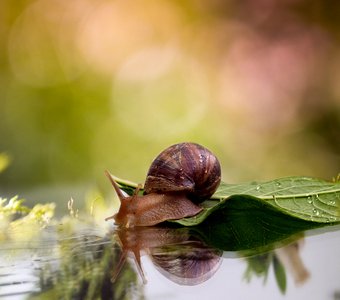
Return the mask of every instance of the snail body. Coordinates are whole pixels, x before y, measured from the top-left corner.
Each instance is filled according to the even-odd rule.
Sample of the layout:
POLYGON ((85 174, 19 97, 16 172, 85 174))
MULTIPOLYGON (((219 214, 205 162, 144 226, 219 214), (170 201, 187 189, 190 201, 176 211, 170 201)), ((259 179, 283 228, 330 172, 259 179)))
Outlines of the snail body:
POLYGON ((106 219, 114 218, 116 224, 126 227, 141 226, 151 226, 169 220, 180 219, 186 217, 190 217, 198 214, 203 209, 197 204, 209 198, 213 195, 220 183, 221 177, 221 169, 218 159, 207 149, 200 145, 193 143, 179 143, 171 146, 158 155, 152 163, 148 172, 144 188, 144 195, 139 195, 140 186, 132 196, 124 196, 114 179, 112 175, 107 171, 106 174, 111 182, 120 200, 121 204, 118 213, 106 219))

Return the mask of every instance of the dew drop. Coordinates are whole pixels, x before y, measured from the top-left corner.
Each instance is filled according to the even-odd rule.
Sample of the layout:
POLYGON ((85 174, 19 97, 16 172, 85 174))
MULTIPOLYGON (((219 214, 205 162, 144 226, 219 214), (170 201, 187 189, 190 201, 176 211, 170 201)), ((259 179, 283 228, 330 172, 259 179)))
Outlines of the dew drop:
POLYGON ((259 186, 257 186, 256 189, 258 191, 262 188, 259 186))
POLYGON ((276 186, 281 187, 281 183, 280 182, 276 182, 276 186))
POLYGON ((335 200, 331 200, 327 203, 330 205, 335 205, 335 200))
POLYGON ((319 216, 320 212, 316 209, 313 209, 313 213, 315 216, 319 216))
POLYGON ((330 217, 329 216, 329 221, 334 222, 336 221, 336 217, 332 217, 334 216, 330 217))
POLYGON ((313 202, 312 197, 310 196, 307 197, 307 202, 310 204, 314 203, 313 202))

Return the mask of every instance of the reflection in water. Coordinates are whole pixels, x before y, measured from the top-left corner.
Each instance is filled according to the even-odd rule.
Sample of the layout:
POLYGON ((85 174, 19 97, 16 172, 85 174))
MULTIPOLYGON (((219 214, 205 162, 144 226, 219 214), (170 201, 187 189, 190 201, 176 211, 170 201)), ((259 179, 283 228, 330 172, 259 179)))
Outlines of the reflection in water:
POLYGON ((249 283, 253 275, 259 277, 263 277, 265 283, 268 276, 269 270, 272 265, 273 267, 275 277, 278 287, 283 295, 286 291, 286 287, 287 283, 286 272, 287 271, 291 274, 296 284, 302 284, 306 282, 310 275, 309 272, 304 265, 299 253, 300 246, 304 239, 302 239, 293 243, 274 250, 274 251, 266 253, 251 257, 246 258, 248 264, 247 269, 245 273, 245 278, 249 283))
POLYGON ((43 294, 48 295, 52 294, 59 299, 131 299, 134 294, 138 293, 137 284, 137 278, 135 273, 129 264, 126 265, 119 280, 112 282, 111 279, 112 270, 117 263, 120 251, 114 241, 105 237, 88 234, 82 235, 73 235, 59 241, 58 250, 60 251, 59 256, 59 260, 57 266, 52 260, 45 264, 39 273, 41 290, 39 297, 43 294))
MULTIPOLYGON (((115 269, 113 279, 116 279, 124 264, 128 255, 133 256, 137 268, 144 283, 146 283, 146 279, 141 264, 141 255, 146 254, 150 256, 151 260, 158 271, 170 280, 181 285, 197 285, 207 280, 212 277, 221 265, 223 250, 214 248, 203 242, 198 236, 197 232, 188 228, 138 227, 131 229, 126 229, 120 228, 116 229, 115 233, 122 249, 121 259, 115 269)), ((299 253, 299 246, 303 240, 301 239, 292 243, 265 253, 255 255, 246 258, 248 265, 245 276, 249 283, 253 274, 259 277, 267 278, 270 267, 273 266, 275 276, 279 288, 283 294, 286 289, 286 269, 293 277, 295 282, 302 284, 309 278, 309 273, 303 263, 299 253)), ((282 246, 280 242, 278 245, 282 246)))
POLYGON ((304 265, 299 252, 304 240, 302 239, 294 243, 278 249, 274 251, 279 260, 287 271, 292 275, 294 280, 296 284, 302 284, 306 282, 310 276, 310 273, 304 265))
MULTIPOLYGON (((6 240, 1 242, 0 249, 2 254, 13 253, 12 262, 7 264, 5 259, 0 260, 0 270, 7 270, 8 275, 0 277, 0 286, 4 287, 4 281, 8 282, 5 287, 11 289, 7 294, 12 295, 18 293, 18 284, 8 280, 15 274, 21 274, 20 281, 25 271, 32 279, 25 293, 30 295, 30 299, 48 297, 60 299, 133 299, 143 298, 143 285, 139 284, 136 269, 140 272, 141 279, 146 282, 141 263, 141 255, 148 255, 156 269, 168 279, 180 285, 197 285, 204 282, 213 276, 221 265, 223 258, 227 260, 231 259, 225 248, 214 247, 201 237, 207 237, 207 233, 203 234, 195 228, 177 228, 153 227, 126 229, 116 228, 108 232, 102 230, 94 224, 90 223, 85 224, 74 219, 62 221, 62 225, 49 226, 32 238, 28 237, 24 247, 23 241, 6 240), (134 258, 135 264, 129 265, 128 257, 134 258), (28 262, 33 262, 33 266, 27 267, 28 262)), ((270 251, 252 252, 251 256, 240 258, 247 261, 246 279, 250 280, 253 276, 267 278, 270 268, 274 269, 275 278, 282 293, 286 292, 286 273, 291 274, 297 284, 305 282, 309 275, 299 255, 300 243, 296 241, 283 247, 270 251)), ((243 257, 245 251, 234 251, 238 257, 243 257)), ((3 288, 0 292, 0 297, 5 295, 3 288)))
POLYGON ((179 284, 186 285, 195 285, 203 282, 209 279, 217 270, 220 265, 223 251, 211 248, 206 245, 194 236, 190 234, 188 228, 139 227, 131 229, 117 229, 116 233, 122 248, 122 255, 120 261, 115 270, 114 279, 117 277, 125 261, 128 254, 132 255, 136 263, 136 267, 140 274, 144 283, 146 283, 146 279, 142 269, 140 257, 142 253, 148 254, 156 267, 167 278, 179 284))
POLYGON ((126 264, 119 279, 113 283, 111 280, 112 270, 117 263, 120 253, 120 249, 115 241, 105 236, 101 230, 93 224, 85 224, 73 219, 64 219, 63 224, 50 226, 38 231, 34 237, 27 236, 27 240, 7 240, 0 244, 0 252, 3 256, 0 260, 0 288, 0 297, 25 295, 29 299, 138 299, 142 299, 142 289, 138 285, 138 278, 130 264, 126 264), (30 279, 24 281, 24 277, 30 279))
POLYGON ((178 246, 178 249, 167 246, 161 247, 153 250, 151 257, 153 263, 162 274, 173 282, 183 285, 196 285, 204 282, 213 276, 220 266, 222 261, 221 257, 222 251, 208 247, 199 241, 189 241, 178 246))

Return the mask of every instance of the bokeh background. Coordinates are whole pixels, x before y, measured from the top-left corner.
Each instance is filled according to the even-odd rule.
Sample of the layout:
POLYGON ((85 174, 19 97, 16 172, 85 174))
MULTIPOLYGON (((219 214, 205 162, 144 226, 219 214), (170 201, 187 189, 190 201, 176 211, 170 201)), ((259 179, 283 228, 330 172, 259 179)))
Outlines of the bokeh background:
POLYGON ((292 175, 304 175, 332 179, 340 172, 340 5, 335 1, 311 0, 245 0, 241 1, 165 0, 23 0, 19 1, 1 0, 0 5, 0 152, 11 158, 8 168, 0 174, 0 195, 19 194, 34 201, 64 201, 97 187, 105 192, 110 188, 103 174, 104 169, 108 169, 117 176, 142 183, 151 161, 164 148, 179 141, 195 141, 211 149, 219 158, 223 167, 223 180, 229 182, 263 180, 292 175))

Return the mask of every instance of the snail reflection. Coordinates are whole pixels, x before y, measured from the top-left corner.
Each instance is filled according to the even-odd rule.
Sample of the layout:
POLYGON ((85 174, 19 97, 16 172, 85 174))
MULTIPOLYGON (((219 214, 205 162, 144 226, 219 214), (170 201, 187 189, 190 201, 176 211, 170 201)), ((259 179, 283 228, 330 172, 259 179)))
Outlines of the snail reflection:
MULTIPOLYGON (((118 228, 103 235, 95 235, 93 229, 94 224, 82 225, 78 229, 75 222, 67 234, 58 231, 59 237, 55 246, 58 251, 52 251, 58 256, 43 262, 39 272, 41 294, 54 293, 61 299, 92 299, 96 298, 109 299, 120 299, 121 293, 131 296, 134 292, 143 293, 143 287, 138 279, 146 281, 142 266, 142 256, 147 255, 157 270, 169 280, 182 285, 197 285, 213 278, 223 261, 225 267, 228 268, 229 261, 236 259, 247 263, 246 279, 249 281, 255 277, 259 277, 265 279, 271 269, 275 269, 274 274, 279 288, 283 293, 286 289, 286 277, 292 277, 297 284, 305 283, 308 278, 309 274, 300 256, 300 248, 301 240, 295 240, 272 250, 252 252, 251 256, 241 251, 229 251, 225 248, 214 247, 197 233, 197 228, 138 227, 130 228, 118 228), (131 264, 130 258, 134 258, 136 262, 131 264), (140 275, 135 272, 138 267, 140 275)), ((239 267, 245 267, 241 263, 239 267)), ((66 230, 68 225, 64 224, 66 230)))
POLYGON ((173 282, 184 285, 194 285, 199 284, 207 280, 213 276, 221 264, 223 251, 209 247, 190 233, 187 228, 142 227, 135 227, 131 229, 125 228, 119 228, 114 232, 122 250, 121 257, 113 273, 112 280, 115 281, 119 276, 128 256, 132 257, 135 261, 136 267, 144 283, 147 282, 141 263, 141 255, 148 255, 158 271, 173 282))
MULTIPOLYGON (((171 146, 160 153, 153 161, 148 171, 142 196, 140 195, 141 185, 129 195, 125 195, 120 189, 113 176, 108 171, 106 173, 117 194, 120 201, 120 207, 118 213, 106 219, 114 219, 117 226, 116 235, 122 250, 121 258, 111 279, 115 280, 123 267, 127 257, 132 256, 142 279, 146 282, 141 263, 141 255, 147 254, 160 272, 170 279, 181 284, 197 284, 210 278, 216 271, 221 261, 222 251, 246 252, 257 253, 271 250, 277 248, 278 243, 292 238, 297 233, 309 228, 306 223, 298 223, 290 217, 274 212, 268 214, 258 202, 253 197, 245 195, 235 195, 224 202, 223 208, 215 212, 213 217, 209 216, 204 223, 193 227, 190 231, 186 228, 176 229, 153 227, 163 222, 190 217, 194 217, 203 210, 201 203, 209 198, 214 194, 221 182, 221 166, 215 155, 203 146, 193 143, 180 143, 171 146), (245 209, 241 209, 237 206, 238 201, 246 201, 245 209)), ((273 254, 271 262, 283 274, 284 268, 279 257, 282 253, 277 255, 273 254)))
POLYGON ((193 285, 204 281, 216 271, 222 252, 208 247, 199 240, 191 237, 185 229, 172 230, 163 228, 142 228, 146 226, 152 226, 166 221, 195 216, 204 209, 199 204, 213 195, 221 182, 221 166, 216 156, 206 148, 196 143, 180 143, 171 146, 164 150, 154 159, 147 174, 144 189, 144 195, 139 195, 140 185, 134 192, 132 196, 125 196, 110 173, 105 171, 120 200, 120 207, 118 213, 106 219, 113 219, 119 227, 117 234, 122 250, 121 258, 112 279, 115 280, 123 266, 129 253, 134 259, 137 269, 144 282, 146 282, 140 258, 142 252, 147 252, 156 266, 166 276, 174 281, 193 285))
MULTIPOLYGON (((201 241, 194 231, 187 228, 143 227, 136 227, 132 228, 117 228, 114 234, 121 247, 121 256, 118 263, 114 268, 112 278, 113 282, 117 279, 128 257, 132 257, 135 261, 135 265, 143 282, 147 282, 142 266, 141 259, 141 255, 148 255, 156 269, 169 280, 181 285, 196 285, 204 282, 213 276, 221 265, 223 258, 223 250, 212 247, 201 241)), ((294 282, 298 285, 305 283, 308 279, 310 275, 308 269, 306 268, 300 255, 300 248, 303 243, 303 238, 276 249, 248 257, 243 258, 247 263, 247 268, 245 274, 245 278, 249 283, 253 276, 267 278, 271 266, 274 270, 274 274, 279 288, 284 294, 286 287, 286 282, 287 274, 293 278, 294 282)), ((225 259, 231 259, 226 256, 225 259)))

